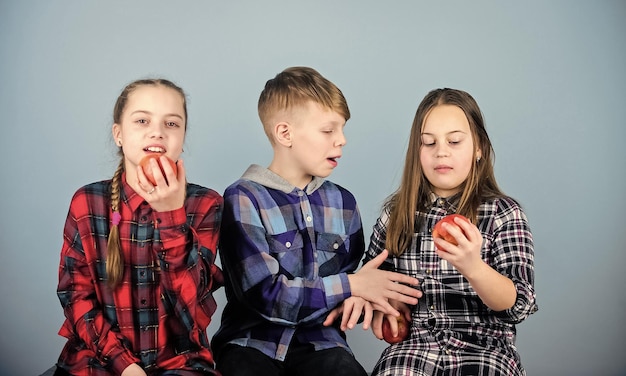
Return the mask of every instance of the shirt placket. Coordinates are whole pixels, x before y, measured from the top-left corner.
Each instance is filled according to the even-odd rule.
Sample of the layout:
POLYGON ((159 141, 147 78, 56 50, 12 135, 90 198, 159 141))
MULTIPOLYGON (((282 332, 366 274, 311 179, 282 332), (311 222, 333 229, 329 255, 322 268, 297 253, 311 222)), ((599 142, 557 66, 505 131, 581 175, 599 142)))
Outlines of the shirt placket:
MULTIPOLYGON (((317 249, 313 213, 308 195, 302 190, 298 190, 299 201, 303 228, 306 228, 307 233, 310 241, 311 249, 304 250, 312 253, 310 259, 313 260, 310 265, 303 265, 303 268, 306 278, 315 278, 318 273, 318 266, 316 250, 317 249)), ((307 244, 306 240, 304 244, 307 244)))
POLYGON ((156 363, 156 350, 158 346, 158 322, 154 320, 158 319, 158 306, 156 290, 158 285, 158 274, 152 250, 155 242, 160 241, 155 236, 155 232, 152 223, 152 211, 149 204, 145 203, 140 206, 137 221, 137 229, 136 238, 133 244, 132 268, 131 272, 135 279, 131 281, 135 286, 136 293, 133 297, 133 307, 139 330, 138 337, 139 344, 138 348, 146 349, 139 354, 144 365, 148 368, 156 363))

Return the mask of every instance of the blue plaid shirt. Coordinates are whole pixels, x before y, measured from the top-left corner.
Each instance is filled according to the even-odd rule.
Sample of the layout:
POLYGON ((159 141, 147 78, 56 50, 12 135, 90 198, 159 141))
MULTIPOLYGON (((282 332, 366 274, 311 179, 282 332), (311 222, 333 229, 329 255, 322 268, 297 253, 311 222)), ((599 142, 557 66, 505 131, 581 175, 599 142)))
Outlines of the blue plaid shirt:
POLYGON ((317 350, 340 347, 350 350, 345 339, 345 334, 336 327, 324 327, 322 323, 329 312, 351 295, 347 274, 356 270, 364 253, 364 239, 360 215, 353 195, 342 187, 317 177, 303 190, 293 186, 284 179, 263 167, 252 165, 240 179, 227 188, 224 194, 225 203, 219 252, 226 277, 226 294, 228 301, 223 313, 221 326, 212 341, 216 355, 227 343, 254 348, 275 359, 284 360, 291 342, 310 344, 317 350))

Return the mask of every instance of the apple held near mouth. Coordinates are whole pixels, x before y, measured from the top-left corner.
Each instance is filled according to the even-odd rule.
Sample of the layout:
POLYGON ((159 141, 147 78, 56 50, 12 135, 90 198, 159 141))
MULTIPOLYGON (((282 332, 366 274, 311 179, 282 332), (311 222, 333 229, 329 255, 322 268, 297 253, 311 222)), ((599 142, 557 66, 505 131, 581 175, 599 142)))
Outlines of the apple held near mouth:
POLYGON ((446 216, 436 223, 432 231, 433 238, 441 238, 454 245, 458 245, 456 239, 446 231, 443 227, 443 223, 449 223, 447 224, 458 226, 453 219, 458 218, 462 219, 470 223, 469 219, 462 215, 458 214, 452 214, 446 216))
MULTIPOLYGON (((160 158, 161 154, 153 153, 154 154, 149 154, 142 158, 140 165, 146 177, 152 185, 156 185, 156 181, 149 163, 151 159, 155 159, 160 168, 162 174, 165 178, 165 172, 161 163, 160 158)), ((176 163, 168 157, 166 155, 166 159, 167 159, 171 167, 176 174, 178 172, 176 163)))
POLYGON ((383 339, 387 342, 391 344, 399 343, 407 338, 409 334, 409 326, 406 318, 402 315, 396 317, 398 329, 398 335, 394 337, 392 332, 391 325, 387 319, 383 319, 382 327, 383 339))

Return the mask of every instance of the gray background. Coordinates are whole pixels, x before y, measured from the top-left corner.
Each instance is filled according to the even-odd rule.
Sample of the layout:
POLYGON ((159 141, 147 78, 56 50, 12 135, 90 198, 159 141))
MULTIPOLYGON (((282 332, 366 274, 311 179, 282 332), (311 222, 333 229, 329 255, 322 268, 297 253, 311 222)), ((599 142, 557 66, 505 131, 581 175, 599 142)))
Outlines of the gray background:
MULTIPOLYGON (((623 215, 625 183, 626 3, 622 1, 477 2, 357 1, 195 1, 173 2, 133 1, 0 1, 0 102, 2 175, 0 189, 0 375, 36 375, 53 365, 65 340, 56 334, 64 318, 55 293, 62 229, 71 196, 80 185, 112 176, 116 163, 115 148, 109 136, 113 103, 125 83, 140 77, 163 76, 180 84, 188 93, 190 117, 184 156, 191 180, 222 192, 251 162, 267 165, 272 155, 256 115, 256 101, 265 81, 292 64, 312 66, 337 84, 346 96, 353 115, 346 128, 348 144, 332 179, 350 189, 359 201, 368 238, 384 198, 398 186, 410 125, 418 103, 430 89, 447 86, 470 91, 481 106, 496 152, 496 174, 501 187, 525 206, 536 241, 536 286, 540 311, 518 326, 518 347, 529 375, 617 375, 625 373, 625 236, 623 215)), ((360 361, 370 370, 385 345, 360 328, 349 333, 349 339, 360 361)), ((214 334, 221 309, 208 330, 214 334)), ((225 300, 221 289, 217 295, 221 306, 225 300)))

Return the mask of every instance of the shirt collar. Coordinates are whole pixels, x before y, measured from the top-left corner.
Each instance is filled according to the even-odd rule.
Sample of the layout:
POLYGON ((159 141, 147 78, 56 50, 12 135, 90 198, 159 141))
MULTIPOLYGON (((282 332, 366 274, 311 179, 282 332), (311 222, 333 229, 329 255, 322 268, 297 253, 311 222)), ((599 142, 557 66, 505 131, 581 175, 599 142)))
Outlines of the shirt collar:
POLYGON ((449 197, 441 197, 431 192, 430 197, 431 206, 436 206, 446 208, 446 211, 451 212, 456 212, 461 198, 462 192, 459 192, 449 197))
MULTIPOLYGON (((269 188, 279 190, 289 194, 298 188, 293 185, 279 175, 264 167, 255 164, 251 164, 242 176, 242 179, 253 181, 269 188)), ((309 195, 322 186, 325 180, 319 177, 313 177, 312 181, 305 187, 304 191, 309 195)))
POLYGON ((135 212, 145 201, 127 182, 126 177, 126 172, 122 172, 122 186, 121 199, 125 204, 129 206, 131 212, 135 212))

